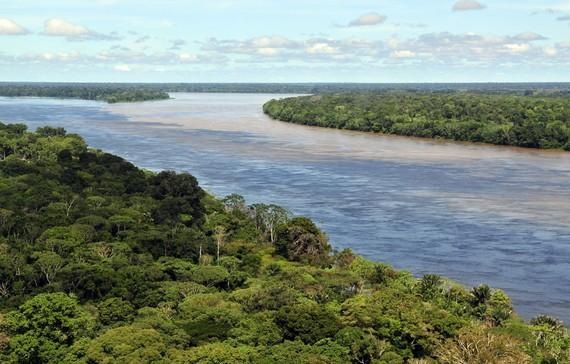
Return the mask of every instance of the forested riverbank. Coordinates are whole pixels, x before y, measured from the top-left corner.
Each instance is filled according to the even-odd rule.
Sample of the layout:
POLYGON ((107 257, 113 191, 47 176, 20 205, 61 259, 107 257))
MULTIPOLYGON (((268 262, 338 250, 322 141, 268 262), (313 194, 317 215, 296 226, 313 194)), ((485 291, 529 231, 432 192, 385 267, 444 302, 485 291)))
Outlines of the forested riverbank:
POLYGON ((430 138, 436 138, 533 148, 562 148, 570 151, 570 98, 558 95, 527 96, 512 94, 499 94, 464 92, 386 92, 382 93, 359 93, 307 96, 267 101, 263 108, 265 113, 275 119, 299 124, 360 131, 430 138))
POLYGON ((203 191, 191 175, 168 172, 154 173, 143 171, 118 157, 88 148, 82 139, 59 128, 42 128, 31 134, 23 125, 0 124, 0 321, 0 361, 10 363, 196 362, 253 363, 287 362, 362 363, 442 362, 451 364, 465 359, 503 363, 560 363, 570 359, 568 331, 557 320, 541 315, 527 324, 518 318, 506 294, 484 285, 468 289, 433 274, 417 279, 407 272, 361 258, 350 251, 334 252, 323 232, 309 219, 293 216, 278 206, 261 204, 249 205, 237 194, 219 200, 203 191))
POLYGON ((100 101, 111 103, 138 102, 156 100, 164 100, 170 98, 169 94, 160 90, 155 90, 122 86, 107 85, 103 84, 99 85, 93 84, 89 85, 71 84, 0 84, 0 96, 9 97, 44 97, 68 99, 78 99, 100 101))

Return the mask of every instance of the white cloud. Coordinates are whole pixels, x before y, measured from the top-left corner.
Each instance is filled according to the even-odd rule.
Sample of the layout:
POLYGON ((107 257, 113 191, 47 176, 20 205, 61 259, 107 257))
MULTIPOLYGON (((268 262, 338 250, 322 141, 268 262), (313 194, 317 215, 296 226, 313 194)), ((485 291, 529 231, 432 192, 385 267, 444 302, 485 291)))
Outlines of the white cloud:
POLYGON ((79 41, 86 40, 116 40, 119 38, 115 35, 108 35, 97 33, 82 25, 73 23, 59 18, 51 18, 46 21, 44 25, 43 35, 59 37, 65 37, 69 40, 79 41))
MULTIPOLYGON (((380 64, 387 61, 391 63, 404 62, 414 59, 425 64, 432 63, 440 65, 445 64, 458 66, 462 64, 489 66, 504 64, 534 64, 541 61, 547 51, 543 48, 549 44, 533 45, 539 42, 546 42, 547 38, 537 33, 529 32, 512 35, 482 35, 474 33, 442 33, 428 33, 407 39, 392 36, 384 41, 375 41, 355 38, 337 39, 326 37, 295 40, 282 37, 259 37, 246 40, 227 39, 223 40, 210 39, 202 45, 202 50, 214 55, 229 57, 230 61, 241 63, 289 62, 339 64, 367 65, 380 64)), ((558 52, 550 60, 557 63, 563 62, 563 57, 569 53, 557 45, 558 52)))
POLYGON ((486 8, 486 6, 478 1, 474 0, 458 0, 453 6, 452 10, 456 12, 459 11, 481 10, 486 8))
POLYGON ((0 18, 0 35, 24 35, 29 34, 29 31, 20 25, 13 21, 9 19, 5 18, 0 18))
POLYGON ((114 70, 120 72, 131 72, 132 70, 130 66, 126 64, 121 64, 114 66, 114 70))
POLYGON ((530 49, 530 45, 526 44, 505 44, 504 46, 510 53, 514 53, 515 54, 528 52, 530 49))
POLYGON ((338 49, 334 47, 327 43, 316 43, 307 47, 306 51, 310 54, 333 54, 338 53, 338 49))
POLYGON ((349 27, 364 26, 371 26, 380 24, 385 22, 387 18, 385 15, 380 14, 376 12, 370 12, 365 14, 364 14, 353 20, 348 24, 349 27))
POLYGON ((258 51, 259 54, 263 56, 276 56, 280 54, 280 50, 277 48, 259 48, 258 51))
POLYGON ((399 59, 406 58, 412 58, 416 56, 416 53, 412 51, 408 50, 396 50, 398 51, 394 51, 389 55, 393 58, 397 58, 399 59))
POLYGON ((529 42, 542 40, 546 40, 547 38, 539 34, 532 32, 526 32, 524 33, 520 33, 513 38, 524 42, 529 42))
POLYGON ((391 49, 395 49, 399 47, 400 42, 397 38, 393 37, 387 41, 387 46, 391 49))
POLYGON ((179 55, 178 58, 181 62, 189 62, 187 63, 195 62, 199 61, 199 58, 196 54, 184 52, 179 55))
POLYGON ((548 46, 544 47, 544 53, 549 56, 556 56, 558 52, 557 48, 553 46, 548 46))
POLYGON ((570 21, 570 15, 564 15, 566 16, 561 16, 556 19, 559 21, 570 21))
POLYGON ((539 65, 543 63, 545 55, 549 55, 549 61, 553 64, 567 65, 570 54, 570 47, 565 49, 562 43, 554 44, 545 44, 535 45, 536 36, 525 36, 515 35, 511 36, 485 35, 470 33, 456 34, 447 32, 423 34, 417 37, 404 40, 397 39, 387 43, 392 51, 390 55, 394 60, 397 55, 405 55, 405 53, 399 54, 394 52, 411 49, 422 63, 432 63, 440 65, 447 65, 460 67, 465 65, 485 67, 495 67, 505 64, 515 65, 528 64, 539 65), (544 48, 549 46, 555 46, 555 48, 544 48), (519 38, 525 38, 530 40, 525 41, 519 38))
POLYGON ((209 52, 213 52, 221 54, 235 54, 246 55, 269 56, 274 56, 282 53, 282 51, 290 51, 302 48, 302 44, 281 36, 264 36, 260 37, 257 37, 246 40, 219 40, 215 38, 208 39, 207 41, 202 44, 202 49, 209 52))
POLYGON ((78 37, 89 35, 92 33, 89 29, 81 25, 75 24, 62 19, 57 18, 53 18, 46 21, 44 26, 44 30, 43 34, 51 36, 78 37))
POLYGON ((103 51, 99 53, 94 57, 98 60, 105 61, 106 61, 110 59, 111 57, 110 53, 107 51, 103 51))
POLYGON ((19 60, 24 61, 39 62, 43 61, 48 62, 74 62, 80 60, 81 56, 80 52, 74 51, 70 51, 68 52, 45 52, 37 54, 27 54, 20 57, 19 56, 19 60))
POLYGON ((62 63, 69 66, 86 67, 103 67, 121 72, 139 72, 152 69, 180 70, 185 68, 210 69, 216 65, 225 64, 234 67, 264 65, 268 67, 288 67, 317 66, 337 67, 348 66, 352 68, 377 67, 414 64, 456 67, 486 67, 493 68, 505 65, 512 67, 519 65, 539 65, 547 61, 549 65, 566 66, 570 55, 570 43, 557 43, 537 33, 530 32, 508 35, 483 35, 475 33, 459 33, 441 32, 423 34, 406 38, 394 35, 381 41, 355 37, 341 38, 307 35, 308 38, 289 38, 273 35, 242 39, 208 39, 201 43, 201 49, 193 51, 184 47, 180 50, 169 50, 172 41, 165 42, 166 50, 154 52, 149 49, 139 49, 115 43, 103 49, 86 50, 86 54, 68 51, 63 52, 53 51, 26 56, 11 56, 14 63, 62 63))
POLYGON ((287 48, 291 46, 292 42, 288 39, 284 37, 278 36, 273 36, 269 37, 261 37, 253 38, 251 41, 252 46, 256 48, 287 48))
POLYGON ((350 60, 359 63, 366 61, 375 56, 384 48, 383 42, 356 38, 339 39, 321 38, 310 38, 306 40, 293 40, 279 36, 265 36, 242 40, 231 39, 219 40, 212 37, 202 44, 202 51, 215 55, 224 57, 234 55, 233 59, 240 63, 247 62, 279 62, 298 61, 302 62, 339 61, 346 62, 350 60))

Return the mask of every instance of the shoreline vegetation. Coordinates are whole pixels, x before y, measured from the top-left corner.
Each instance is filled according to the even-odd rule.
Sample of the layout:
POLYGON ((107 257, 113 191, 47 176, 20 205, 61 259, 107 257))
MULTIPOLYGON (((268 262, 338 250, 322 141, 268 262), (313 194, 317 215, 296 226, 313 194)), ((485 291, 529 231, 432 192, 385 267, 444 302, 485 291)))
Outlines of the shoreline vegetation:
POLYGON ((501 95, 570 96, 570 83, 412 83, 408 84, 386 83, 52 83, 30 82, 0 82, 0 96, 11 97, 43 97, 66 98, 104 101, 109 103, 132 102, 169 99, 168 93, 184 92, 191 93, 256 93, 279 94, 321 94, 328 95, 338 93, 357 93, 418 92, 438 93, 447 92, 470 92, 478 94, 501 95))
POLYGON ((52 83, 30 82, 0 82, 0 95, 6 90, 12 88, 25 88, 29 90, 36 88, 86 88, 111 90, 115 89, 130 90, 144 90, 164 92, 213 93, 251 93, 296 94, 327 94, 356 92, 361 93, 377 93, 398 91, 417 92, 469 92, 491 94, 538 95, 553 95, 566 96, 570 95, 570 83, 483 83, 52 83))
POLYGON ((84 86, 80 85, 36 84, 16 85, 18 84, 0 84, 0 96, 9 97, 36 97, 89 100, 106 102, 111 104, 118 103, 128 103, 159 100, 165 100, 170 98, 168 93, 158 90, 150 90, 141 88, 125 87, 116 86, 118 87, 88 85, 84 86))
POLYGON ((267 102, 263 107, 263 111, 273 119, 304 125, 405 136, 440 139, 534 148, 570 150, 570 98, 557 92, 550 94, 529 92, 529 94, 476 92, 423 92, 394 91, 378 93, 358 93, 326 94, 286 98, 267 102))
POLYGON ((378 363, 392 364, 415 363, 561 363, 570 362, 570 336, 561 322, 543 314, 526 323, 516 314, 509 298, 503 291, 482 285, 469 289, 437 275, 427 274, 420 278, 382 263, 369 261, 348 250, 334 251, 325 234, 309 218, 293 216, 279 205, 249 204, 238 194, 219 199, 206 193, 192 175, 185 173, 144 171, 119 157, 88 147, 83 139, 60 128, 44 127, 30 133, 24 124, 0 124, 0 363, 378 363))

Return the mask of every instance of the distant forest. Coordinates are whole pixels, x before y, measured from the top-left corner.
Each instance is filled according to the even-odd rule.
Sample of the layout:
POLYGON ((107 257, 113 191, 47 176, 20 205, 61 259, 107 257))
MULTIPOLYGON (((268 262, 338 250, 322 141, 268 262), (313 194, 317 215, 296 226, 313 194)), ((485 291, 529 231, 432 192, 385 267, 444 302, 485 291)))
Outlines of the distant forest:
POLYGON ((398 91, 379 93, 355 93, 309 96, 272 100, 264 105, 264 112, 273 118, 283 121, 306 125, 381 133, 430 138, 437 138, 502 145, 509 145, 533 148, 562 148, 570 151, 570 98, 559 93, 548 95, 538 90, 521 95, 514 93, 495 94, 472 92, 410 92, 398 91))
POLYGON ((102 101, 110 103, 135 102, 169 99, 170 97, 168 93, 158 90, 153 90, 144 88, 104 85, 88 84, 41 84, 0 84, 0 96, 11 97, 48 97, 68 99, 82 99, 87 100, 102 101))
POLYGON ((379 93, 389 91, 431 92, 468 91, 479 93, 502 93, 528 95, 570 95, 570 83, 408 83, 404 84, 390 83, 0 83, 0 96, 46 96, 40 93, 62 93, 56 97, 68 97, 78 93, 84 95, 87 99, 91 95, 88 91, 97 92, 101 94, 130 91, 134 90, 139 91, 167 93, 172 92, 201 92, 224 93, 261 93, 304 94, 322 94, 346 92, 366 92, 379 93))

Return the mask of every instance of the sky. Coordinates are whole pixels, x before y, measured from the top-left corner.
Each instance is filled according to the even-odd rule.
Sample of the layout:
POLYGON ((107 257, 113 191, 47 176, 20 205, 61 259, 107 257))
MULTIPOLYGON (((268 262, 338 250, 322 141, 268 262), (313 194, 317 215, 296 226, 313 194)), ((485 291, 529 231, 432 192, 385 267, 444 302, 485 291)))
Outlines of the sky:
POLYGON ((376 83, 411 82, 570 82, 570 0, 205 0, 1 0, 0 5, 0 81, 75 82, 372 82, 376 83))

